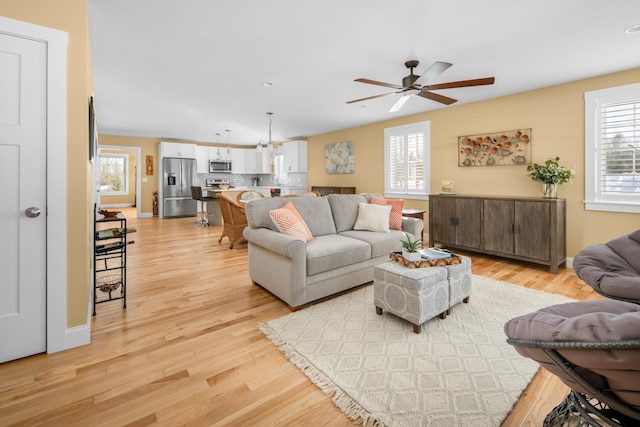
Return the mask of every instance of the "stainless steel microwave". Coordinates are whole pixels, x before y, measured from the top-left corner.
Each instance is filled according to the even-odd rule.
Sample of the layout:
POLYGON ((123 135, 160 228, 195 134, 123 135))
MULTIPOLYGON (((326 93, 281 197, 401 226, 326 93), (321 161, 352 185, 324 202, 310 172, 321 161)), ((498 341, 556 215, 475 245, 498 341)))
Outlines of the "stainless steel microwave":
POLYGON ((231 161, 213 160, 209 162, 209 172, 212 173, 231 173, 232 170, 231 165, 231 161))

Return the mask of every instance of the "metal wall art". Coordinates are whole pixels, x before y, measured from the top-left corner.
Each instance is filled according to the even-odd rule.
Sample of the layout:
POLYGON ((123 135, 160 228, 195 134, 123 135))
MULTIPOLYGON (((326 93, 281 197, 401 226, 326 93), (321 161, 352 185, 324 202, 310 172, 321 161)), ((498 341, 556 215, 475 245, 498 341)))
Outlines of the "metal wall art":
POLYGON ((354 145, 352 141, 343 142, 325 145, 325 169, 327 174, 339 174, 354 173, 354 145))
POLYGON ((514 165, 522 165, 531 163, 531 152, 532 132, 531 128, 467 136, 460 136, 458 139, 459 151, 459 167, 491 166, 514 165))

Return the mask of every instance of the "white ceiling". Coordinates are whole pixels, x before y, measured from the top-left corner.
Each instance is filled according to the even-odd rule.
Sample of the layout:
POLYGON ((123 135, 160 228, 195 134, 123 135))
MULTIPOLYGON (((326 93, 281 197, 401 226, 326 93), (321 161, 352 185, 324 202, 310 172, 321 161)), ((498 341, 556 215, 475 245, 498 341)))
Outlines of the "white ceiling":
POLYGON ((387 112, 400 95, 392 95, 352 105, 345 102, 394 90, 352 81, 358 77, 398 84, 408 72, 403 63, 411 58, 421 61, 414 73, 421 74, 435 60, 450 62, 454 65, 431 82, 436 83, 495 76, 495 85, 436 91, 459 100, 456 105, 640 67, 640 32, 625 34, 624 29, 640 23, 640 0, 325 0, 319 1, 275 0, 88 0, 89 22, 99 133, 128 136, 252 145, 268 140, 269 112, 273 112, 272 141, 278 141, 314 135, 436 109, 450 107, 414 95, 397 114, 387 112), (263 80, 275 83, 274 87, 262 87, 263 80))

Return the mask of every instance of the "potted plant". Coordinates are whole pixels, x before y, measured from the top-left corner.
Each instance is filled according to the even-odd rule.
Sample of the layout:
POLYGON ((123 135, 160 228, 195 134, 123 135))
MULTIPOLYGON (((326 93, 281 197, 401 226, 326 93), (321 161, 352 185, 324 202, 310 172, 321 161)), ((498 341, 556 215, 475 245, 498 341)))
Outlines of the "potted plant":
POLYGON ((557 198, 557 186, 567 182, 572 182, 575 175, 575 171, 559 165, 559 157, 547 159, 543 165, 535 163, 527 166, 528 176, 535 181, 542 182, 543 186, 542 190, 544 198, 557 198))
POLYGON ((406 239, 400 240, 402 249, 402 256, 409 261, 421 261, 421 254, 417 251, 422 248, 422 240, 417 239, 412 241, 410 234, 404 233, 406 239))

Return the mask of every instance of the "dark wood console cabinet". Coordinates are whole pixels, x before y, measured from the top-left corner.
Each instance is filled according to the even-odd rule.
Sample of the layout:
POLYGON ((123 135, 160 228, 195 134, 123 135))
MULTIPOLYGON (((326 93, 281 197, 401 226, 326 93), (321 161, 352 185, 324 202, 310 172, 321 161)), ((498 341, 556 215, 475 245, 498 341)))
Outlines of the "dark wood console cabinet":
POLYGON ((312 186, 310 191, 317 191, 323 196, 330 194, 356 194, 356 187, 344 187, 322 186, 312 186))
POLYGON ((566 262, 566 206, 565 199, 555 199, 512 197, 449 195, 429 195, 429 244, 500 256, 549 266, 552 273, 558 273, 558 267, 566 262))

